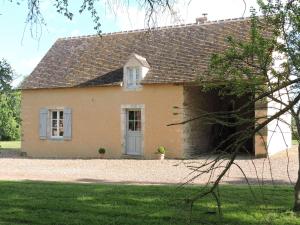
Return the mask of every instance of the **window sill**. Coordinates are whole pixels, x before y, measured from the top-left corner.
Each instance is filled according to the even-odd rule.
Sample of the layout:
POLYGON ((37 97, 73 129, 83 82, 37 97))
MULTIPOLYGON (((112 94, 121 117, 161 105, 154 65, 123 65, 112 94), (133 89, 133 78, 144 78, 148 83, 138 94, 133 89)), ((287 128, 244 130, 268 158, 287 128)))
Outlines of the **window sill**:
POLYGON ((51 137, 49 138, 48 139, 48 140, 55 141, 64 141, 64 138, 62 137, 51 137))
POLYGON ((142 90, 142 86, 140 85, 141 86, 136 86, 132 87, 124 86, 124 88, 122 88, 126 91, 138 91, 142 90))

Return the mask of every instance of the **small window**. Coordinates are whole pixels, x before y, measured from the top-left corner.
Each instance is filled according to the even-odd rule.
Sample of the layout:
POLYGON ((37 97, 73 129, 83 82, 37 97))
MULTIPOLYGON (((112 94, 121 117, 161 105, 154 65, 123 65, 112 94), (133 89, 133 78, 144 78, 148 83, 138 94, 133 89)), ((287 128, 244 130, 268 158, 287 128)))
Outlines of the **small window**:
POLYGON ((64 134, 64 118, 64 114, 63 110, 51 110, 51 137, 56 138, 63 138, 64 134))
POLYGON ((129 88, 135 88, 135 87, 139 86, 141 78, 140 74, 139 69, 138 67, 128 67, 127 70, 127 81, 126 86, 129 88))

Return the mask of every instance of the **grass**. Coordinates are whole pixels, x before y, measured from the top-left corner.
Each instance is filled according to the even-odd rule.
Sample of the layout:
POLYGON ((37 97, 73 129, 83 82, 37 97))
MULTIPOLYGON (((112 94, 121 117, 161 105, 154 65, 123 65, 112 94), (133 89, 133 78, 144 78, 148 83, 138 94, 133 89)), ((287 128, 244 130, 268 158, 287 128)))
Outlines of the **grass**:
MULTIPOLYGON (((194 196, 200 188, 195 186, 181 189, 174 186, 148 186, 92 184, 77 184, 34 182, 1 182, 0 183, 0 225, 29 224, 61 224, 65 225, 72 224, 77 225, 84 224, 144 224, 188 224, 190 211, 184 200, 187 196, 194 196)), ((281 186, 277 187, 265 186, 262 192, 259 187, 253 187, 257 200, 253 198, 247 186, 224 186, 220 188, 223 212, 223 216, 216 215, 216 205, 212 197, 208 197, 196 203, 193 211, 191 224, 287 224, 300 224, 300 220, 290 211, 293 201, 293 191, 291 186, 281 186)))
POLYGON ((292 140, 292 144, 294 145, 298 145, 298 141, 296 140, 292 140))
POLYGON ((5 149, 20 149, 21 145, 21 142, 19 141, 0 141, 0 148, 5 149))

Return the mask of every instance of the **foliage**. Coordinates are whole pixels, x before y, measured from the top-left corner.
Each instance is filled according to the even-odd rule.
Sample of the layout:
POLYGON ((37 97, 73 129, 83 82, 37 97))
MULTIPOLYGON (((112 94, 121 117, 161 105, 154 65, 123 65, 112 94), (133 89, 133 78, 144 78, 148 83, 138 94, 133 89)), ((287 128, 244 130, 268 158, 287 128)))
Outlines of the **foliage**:
POLYGON ((0 140, 19 140, 20 136, 20 121, 21 123, 20 114, 20 93, 15 91, 11 91, 13 92, 4 93, 0 95, 0 140))
POLYGON ((300 224, 299 220, 289 209, 292 199, 292 186, 266 186, 262 189, 258 187, 253 187, 256 199, 252 195, 247 186, 235 186, 227 185, 221 186, 224 211, 223 217, 215 217, 216 207, 213 199, 208 197, 194 205, 198 213, 193 215, 190 223, 189 218, 190 213, 184 200, 188 196, 194 195, 200 187, 192 186, 180 188, 176 186, 156 185, 152 186, 144 185, 129 185, 81 184, 38 182, 2 182, 0 184, 1 191, 0 196, 0 224, 20 224, 50 224, 91 224, 187 224, 248 224, 271 224, 275 225, 300 224))
POLYGON ((101 154, 105 154, 106 153, 106 149, 101 147, 101 148, 98 149, 98 153, 101 154))
POLYGON ((10 65, 3 59, 0 62, 0 140, 16 140, 20 138, 20 121, 21 123, 20 114, 20 93, 16 91, 11 90, 11 84, 13 77, 13 71, 10 65))
POLYGON ((1 60, 0 61, 0 94, 7 91, 11 89, 11 85, 10 85, 12 81, 13 77, 13 71, 11 67, 7 62, 7 61, 3 59, 1 60))
MULTIPOLYGON (((100 1, 90 0, 81 0, 79 8, 76 9, 74 2, 67 0, 54 0, 53 5, 58 13, 71 20, 75 17, 76 11, 80 14, 87 12, 89 13, 94 24, 94 28, 97 33, 101 35, 101 12, 97 9, 101 8, 101 4, 105 6, 115 14, 113 7, 128 7, 132 4, 136 4, 140 6, 146 10, 147 22, 150 26, 150 22, 155 20, 155 13, 160 10, 164 10, 167 9, 173 14, 172 6, 175 0, 130 0, 132 1, 124 0, 117 1, 113 0, 104 0, 100 1)), ((31 0, 27 0, 27 14, 26 23, 30 25, 31 34, 34 36, 40 31, 38 27, 46 25, 46 20, 43 15, 41 11, 41 5, 42 1, 31 0)), ((10 2, 14 2, 21 6, 22 1, 18 0, 9 0, 10 2)))
POLYGON ((158 146, 157 153, 161 154, 165 154, 166 150, 164 146, 160 146, 159 148, 158 146))

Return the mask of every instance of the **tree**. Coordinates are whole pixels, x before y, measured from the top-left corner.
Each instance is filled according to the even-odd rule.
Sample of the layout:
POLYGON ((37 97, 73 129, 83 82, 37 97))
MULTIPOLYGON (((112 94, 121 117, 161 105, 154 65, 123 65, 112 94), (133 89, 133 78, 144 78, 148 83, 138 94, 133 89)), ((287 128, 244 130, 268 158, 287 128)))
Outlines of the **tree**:
POLYGON ((0 94, 7 91, 11 89, 11 83, 13 79, 13 72, 11 66, 3 59, 1 60, 0 61, 0 94))
POLYGON ((14 140, 19 139, 20 135, 20 93, 16 91, 11 89, 11 83, 13 79, 13 71, 10 65, 9 65, 4 59, 0 61, 0 140, 14 140))
MULTIPOLYGON (((198 118, 205 118, 208 123, 214 123, 226 128, 240 126, 244 128, 231 133, 218 143, 214 150, 217 156, 198 166, 188 166, 196 173, 195 178, 205 173, 213 174, 216 170, 221 171, 211 186, 207 185, 193 198, 189 200, 191 206, 196 201, 207 195, 212 194, 216 199, 218 206, 220 206, 218 195, 218 185, 233 164, 242 170, 235 162, 236 156, 243 151, 247 151, 245 146, 248 140, 262 133, 267 125, 275 121, 286 122, 282 117, 289 112, 294 119, 296 127, 295 132, 299 142, 300 126, 299 119, 300 109, 299 105, 300 95, 299 87, 300 81, 300 2, 296 0, 284 1, 277 0, 265 2, 258 1, 263 14, 262 18, 257 16, 254 10, 251 22, 250 38, 245 40, 238 40, 228 36, 228 49, 222 53, 213 55, 210 66, 205 77, 212 78, 199 83, 205 91, 215 89, 219 91, 220 96, 232 98, 242 96, 249 98, 244 104, 236 108, 219 112, 202 112, 198 118), (258 109, 266 109, 271 101, 273 104, 274 114, 270 116, 263 114, 252 118, 247 116, 254 105, 258 109)), ((300 168, 298 174, 298 179, 295 185, 295 195, 294 212, 300 212, 300 168)), ((298 150, 300 160, 300 146, 298 150)), ((187 120, 182 123, 191 122, 187 120)))
POLYGON ((19 92, 13 91, 8 93, 4 93, 0 95, 0 140, 18 140, 20 137, 20 116, 19 112, 20 108, 20 96, 19 92))

